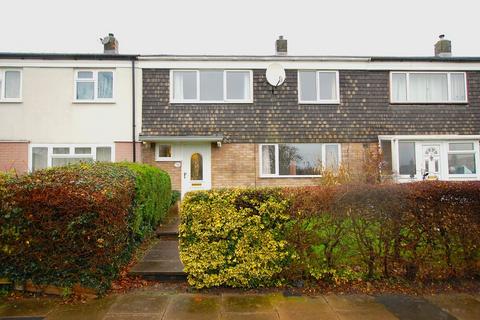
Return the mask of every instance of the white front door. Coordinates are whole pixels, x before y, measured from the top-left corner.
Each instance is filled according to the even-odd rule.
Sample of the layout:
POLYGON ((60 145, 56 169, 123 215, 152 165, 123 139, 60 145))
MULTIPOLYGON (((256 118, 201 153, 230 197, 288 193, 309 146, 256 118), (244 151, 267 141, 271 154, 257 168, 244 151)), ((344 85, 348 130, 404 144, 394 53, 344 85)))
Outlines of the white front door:
POLYGON ((425 175, 427 180, 436 180, 440 179, 441 169, 441 165, 440 144, 422 144, 422 174, 425 175))
POLYGON ((211 143, 187 143, 182 146, 182 196, 188 192, 198 190, 209 190, 211 187, 211 143))

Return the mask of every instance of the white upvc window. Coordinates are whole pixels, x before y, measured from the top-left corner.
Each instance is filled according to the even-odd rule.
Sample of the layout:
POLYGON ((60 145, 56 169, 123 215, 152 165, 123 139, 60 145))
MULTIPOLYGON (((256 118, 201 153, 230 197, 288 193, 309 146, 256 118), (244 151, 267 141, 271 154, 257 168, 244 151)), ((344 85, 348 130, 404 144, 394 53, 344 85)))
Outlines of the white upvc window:
POLYGON ((79 70, 75 70, 74 91, 74 102, 85 102, 89 103, 94 102, 101 102, 110 103, 114 102, 114 70, 85 70, 81 69, 79 70))
POLYGON ((327 144, 311 143, 287 143, 283 144, 262 144, 259 146, 260 176, 265 178, 272 177, 319 177, 323 169, 327 169, 336 171, 339 168, 341 160, 341 145, 328 143, 327 144))
POLYGON ((22 102, 22 70, 18 69, 0 69, 0 102, 22 102))
POLYGON ((390 72, 390 101, 393 103, 468 103, 468 98, 466 76, 466 72, 390 72))
POLYGON ((82 162, 87 162, 87 163, 96 161, 103 162, 114 162, 114 146, 109 144, 37 144, 31 144, 29 149, 30 153, 29 158, 29 170, 33 172, 34 171, 51 167, 62 166, 82 162))
POLYGON ((339 80, 339 75, 338 71, 305 70, 298 70, 298 99, 299 103, 322 104, 336 104, 340 103, 339 80))
POLYGON ((460 177, 471 176, 475 177, 477 173, 477 162, 478 160, 476 156, 478 152, 477 148, 477 144, 471 141, 463 142, 450 142, 448 145, 448 173, 450 177, 460 177))
POLYGON ((200 70, 171 70, 170 75, 170 101, 174 103, 253 103, 253 75, 251 70, 230 70, 208 69, 200 70))

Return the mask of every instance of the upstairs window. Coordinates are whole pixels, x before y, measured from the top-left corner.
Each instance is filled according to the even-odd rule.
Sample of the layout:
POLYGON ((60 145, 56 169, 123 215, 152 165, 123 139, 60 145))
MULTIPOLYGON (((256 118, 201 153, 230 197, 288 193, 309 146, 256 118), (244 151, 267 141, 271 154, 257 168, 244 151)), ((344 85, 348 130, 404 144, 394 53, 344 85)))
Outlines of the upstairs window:
POLYGON ((171 74, 171 101, 184 103, 195 102, 212 102, 216 103, 227 102, 242 102, 247 103, 252 102, 252 72, 241 70, 173 70, 171 74))
POLYGON ((113 102, 113 86, 114 78, 113 71, 103 71, 81 70, 77 70, 75 74, 75 101, 82 102, 113 102))
POLYGON ((21 95, 22 91, 22 74, 20 70, 12 70, 6 69, 8 70, 0 70, 0 102, 20 102, 22 97, 21 95))
POLYGON ((299 97, 299 103, 321 103, 326 104, 335 103, 339 103, 339 93, 338 72, 334 71, 298 71, 299 97))
POLYGON ((391 72, 391 102, 396 103, 454 103, 458 102, 463 103, 467 102, 466 76, 465 73, 455 72, 391 72))
POLYGON ((320 176, 322 169, 332 170, 334 171, 338 170, 340 163, 340 144, 334 144, 298 143, 300 144, 264 144, 260 146, 260 168, 262 177, 273 177, 320 176))

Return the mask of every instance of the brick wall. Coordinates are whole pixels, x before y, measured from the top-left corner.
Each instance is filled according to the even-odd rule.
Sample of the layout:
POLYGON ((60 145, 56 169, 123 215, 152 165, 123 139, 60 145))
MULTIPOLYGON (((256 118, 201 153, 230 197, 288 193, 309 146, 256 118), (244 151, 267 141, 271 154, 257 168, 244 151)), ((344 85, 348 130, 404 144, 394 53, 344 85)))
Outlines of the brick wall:
MULTIPOLYGON (((133 147, 132 142, 115 141, 115 160, 116 162, 125 161, 133 161, 133 147)), ((136 158, 137 162, 141 162, 141 156, 142 144, 138 142, 137 141, 136 148, 136 158)))
POLYGON ((28 142, 0 142, 0 171, 14 170, 18 173, 23 173, 28 172, 28 142))
POLYGON ((159 168, 163 170, 168 173, 171 179, 172 186, 172 190, 176 190, 181 191, 181 166, 175 167, 175 161, 155 161, 155 149, 154 144, 147 144, 142 146, 142 162, 146 163, 159 168))

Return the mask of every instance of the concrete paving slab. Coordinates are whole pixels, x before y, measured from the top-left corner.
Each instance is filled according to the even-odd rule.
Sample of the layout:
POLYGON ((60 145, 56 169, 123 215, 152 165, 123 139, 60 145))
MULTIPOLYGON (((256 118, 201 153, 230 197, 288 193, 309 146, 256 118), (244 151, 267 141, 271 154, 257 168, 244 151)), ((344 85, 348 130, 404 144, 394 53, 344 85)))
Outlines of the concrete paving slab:
POLYGON ((285 298, 275 305, 276 308, 281 320, 296 320, 300 319, 305 320, 315 320, 319 319, 332 320, 338 320, 337 316, 331 307, 327 302, 323 296, 318 297, 291 297, 285 298))
POLYGON ((183 273, 184 266, 180 261, 168 260, 163 261, 142 261, 137 264, 131 269, 130 273, 134 275, 139 275, 156 273, 169 274, 176 274, 183 273))
POLYGON ((409 296, 405 295, 380 295, 376 297, 376 301, 382 304, 392 313, 400 319, 405 320, 429 320, 433 319, 444 320, 455 320, 455 318, 451 315, 422 297, 409 296))
POLYGON ((116 297, 112 296, 99 299, 95 299, 82 303, 60 305, 50 313, 47 316, 46 320, 63 320, 67 319, 72 320, 81 320, 85 319, 94 320, 99 320, 103 319, 106 314, 111 306, 115 302, 116 297))
POLYGON ((272 304, 268 295, 258 295, 244 294, 236 295, 224 294, 222 298, 223 311, 228 312, 238 312, 242 313, 265 312, 275 312, 274 308, 272 304))
MULTIPOLYGON (((263 313, 256 312, 256 313, 223 313, 220 319, 223 320, 279 320, 278 314, 271 312, 267 313, 263 312, 263 313)), ((300 317, 299 320, 301 319, 300 317)))
POLYGON ((325 298, 334 311, 338 315, 338 319, 347 320, 353 319, 384 320, 398 319, 381 304, 376 302, 374 297, 363 295, 325 295, 325 298))
POLYGON ((57 307, 57 305, 60 301, 59 299, 39 298, 27 298, 18 300, 10 301, 4 301, 0 303, 0 317, 17 317, 38 316, 45 317, 57 307))
POLYGON ((195 294, 179 294, 173 298, 167 309, 164 319, 167 320, 210 320, 219 319, 221 307, 221 297, 218 296, 195 294))
POLYGON ((119 296, 114 303, 110 308, 107 315, 118 314, 158 314, 163 315, 169 302, 171 298, 168 296, 163 296, 143 294, 128 294, 123 296, 119 296))
POLYGON ((145 314, 131 314, 125 315, 115 314, 113 315, 108 315, 103 318, 103 320, 160 320, 162 319, 162 315, 155 315, 149 314, 151 315, 145 314))
POLYGON ((480 319, 480 301, 476 300, 473 296, 466 294, 439 294, 437 295, 433 295, 425 296, 425 298, 434 304, 439 307, 444 311, 452 315, 460 320, 476 320, 480 319))

